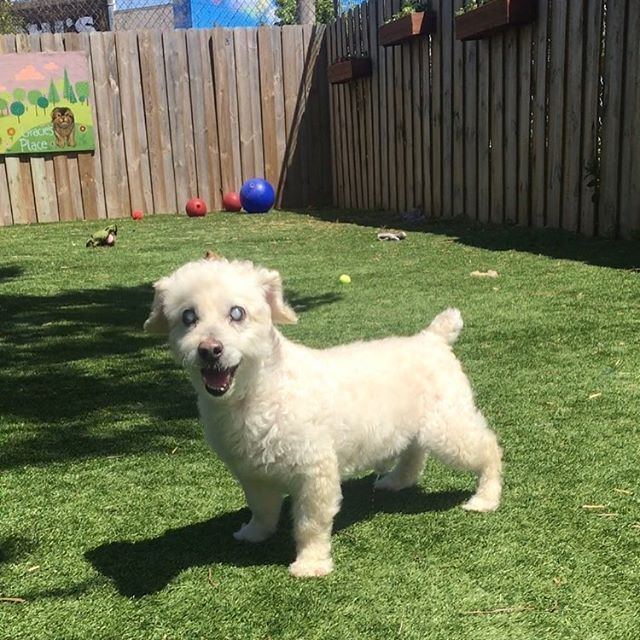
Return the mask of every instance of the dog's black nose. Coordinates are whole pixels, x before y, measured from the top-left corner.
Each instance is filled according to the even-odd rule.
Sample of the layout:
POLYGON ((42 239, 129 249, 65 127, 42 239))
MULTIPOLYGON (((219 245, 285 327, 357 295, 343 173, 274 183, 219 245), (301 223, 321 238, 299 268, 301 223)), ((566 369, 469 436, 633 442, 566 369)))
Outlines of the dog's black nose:
POLYGON ((220 358, 224 349, 222 344, 220 341, 213 339, 208 339, 202 341, 198 346, 198 356, 205 362, 213 362, 220 358))

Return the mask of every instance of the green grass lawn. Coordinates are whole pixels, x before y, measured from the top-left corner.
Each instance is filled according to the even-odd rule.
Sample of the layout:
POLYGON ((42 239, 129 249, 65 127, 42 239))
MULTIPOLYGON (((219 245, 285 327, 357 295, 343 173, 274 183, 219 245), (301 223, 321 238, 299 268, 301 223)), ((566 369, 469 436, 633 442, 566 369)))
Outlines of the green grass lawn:
POLYGON ((445 223, 410 229, 405 242, 377 242, 378 219, 364 217, 333 224, 334 215, 281 214, 262 216, 215 214, 199 220, 168 216, 121 222, 115 249, 85 249, 86 239, 104 223, 71 223, 0 229, 0 592, 0 639, 235 639, 435 639, 637 639, 640 632, 640 246, 576 239, 560 234, 445 223), (420 330, 445 306, 459 306, 466 324, 456 349, 473 383, 479 404, 504 447, 505 487, 502 509, 493 514, 466 513, 458 507, 474 486, 474 478, 430 461, 419 487, 394 495, 372 493, 370 477, 347 481, 333 540, 336 571, 325 579, 301 581, 290 577, 286 569, 295 552, 287 513, 275 538, 254 547, 235 542, 230 535, 247 517, 240 488, 202 440, 192 389, 160 339, 141 332, 152 297, 151 282, 210 248, 232 257, 249 258, 280 270, 301 322, 283 329, 290 338, 315 346, 420 330), (470 277, 471 270, 497 270, 496 279, 470 277), (351 274, 351 286, 337 281, 341 273, 351 274))

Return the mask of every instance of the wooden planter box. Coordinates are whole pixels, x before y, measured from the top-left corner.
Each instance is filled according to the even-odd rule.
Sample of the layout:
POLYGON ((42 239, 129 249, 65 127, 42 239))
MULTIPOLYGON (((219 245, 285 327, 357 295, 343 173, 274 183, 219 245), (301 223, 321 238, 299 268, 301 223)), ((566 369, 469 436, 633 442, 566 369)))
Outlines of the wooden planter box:
POLYGON ((436 16, 434 12, 416 12, 380 26, 378 30, 378 34, 379 44, 383 47, 397 45, 417 37, 435 32, 436 28, 436 16))
POLYGON ((371 58, 355 58, 334 63, 328 67, 328 79, 331 84, 345 83, 359 78, 371 76, 372 68, 371 58))
POLYGON ((536 18, 537 0, 493 0, 477 8, 455 17, 455 24, 456 40, 476 40, 486 38, 507 28, 512 25, 523 25, 531 22, 536 18))

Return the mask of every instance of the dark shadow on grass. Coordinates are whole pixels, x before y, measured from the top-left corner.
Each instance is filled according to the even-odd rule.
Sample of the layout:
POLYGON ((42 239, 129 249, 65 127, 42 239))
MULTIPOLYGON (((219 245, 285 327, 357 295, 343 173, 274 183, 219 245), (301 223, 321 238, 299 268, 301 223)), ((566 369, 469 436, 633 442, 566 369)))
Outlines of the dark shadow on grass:
POLYGON ((24 271, 25 270, 20 267, 16 265, 8 265, 6 266, 0 266, 0 283, 3 282, 20 278, 24 271))
MULTIPOLYGON (((87 552, 85 556, 98 572, 112 580, 119 593, 127 597, 140 597, 158 592, 180 573, 189 568, 219 563, 239 566, 286 565, 294 559, 294 544, 291 534, 289 501, 286 500, 278 532, 266 542, 257 545, 238 542, 231 536, 250 515, 247 509, 223 514, 206 521, 168 530, 159 537, 132 542, 126 541, 108 543, 87 552)), ((373 492, 373 475, 344 483, 342 508, 335 522, 334 532, 339 532, 357 522, 369 519, 379 513, 413 514, 448 510, 457 506, 470 496, 470 491, 447 491, 426 493, 417 487, 396 493, 373 492)))
MULTIPOLYGON (((148 314, 153 294, 150 283, 142 286, 67 291, 53 296, 23 295, 0 295, 0 362, 0 413, 9 425, 26 422, 28 426, 16 427, 12 435, 7 429, 0 448, 0 469, 104 455, 118 455, 167 449, 166 436, 181 440, 193 439, 197 431, 197 411, 193 392, 184 373, 174 364, 163 339, 143 334, 142 325, 148 314), (193 420, 193 429, 185 429, 179 420, 193 420)), ((289 292, 289 301, 301 311, 335 302, 340 296, 329 293, 311 297, 289 292)), ((8 267, 9 275, 18 273, 8 267)))
POLYGON ((36 546, 32 540, 21 536, 11 535, 0 539, 0 564, 14 562, 33 551, 36 546))
POLYGON ((325 221, 349 223, 378 229, 385 228, 401 229, 408 232, 425 233, 448 236, 457 243, 493 251, 519 251, 561 259, 571 260, 599 266, 628 270, 640 270, 640 242, 594 238, 589 238, 557 229, 532 229, 511 225, 501 225, 486 223, 479 223, 460 218, 452 220, 428 219, 415 223, 391 212, 369 212, 322 210, 315 211, 305 210, 300 212, 325 221))

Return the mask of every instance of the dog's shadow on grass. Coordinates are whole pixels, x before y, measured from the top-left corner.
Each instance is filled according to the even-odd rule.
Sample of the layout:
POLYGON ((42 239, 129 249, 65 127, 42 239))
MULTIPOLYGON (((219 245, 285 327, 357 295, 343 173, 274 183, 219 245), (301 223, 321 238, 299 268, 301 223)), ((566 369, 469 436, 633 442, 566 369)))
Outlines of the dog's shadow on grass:
MULTIPOLYGON (((293 560, 294 552, 288 499, 286 500, 278 532, 269 540, 259 544, 240 543, 231 536, 250 515, 247 509, 226 513, 208 520, 169 530, 157 537, 133 542, 125 541, 108 543, 87 552, 85 556, 97 571, 111 580, 120 594, 127 597, 143 597, 160 591, 174 578, 186 569, 220 563, 237 566, 286 565, 293 560)), ((443 491, 427 493, 416 487, 396 493, 373 491, 373 476, 347 481, 343 486, 343 503, 334 525, 334 534, 360 521, 369 519, 379 513, 411 514, 449 510, 459 505, 472 494, 467 491, 443 491)))

